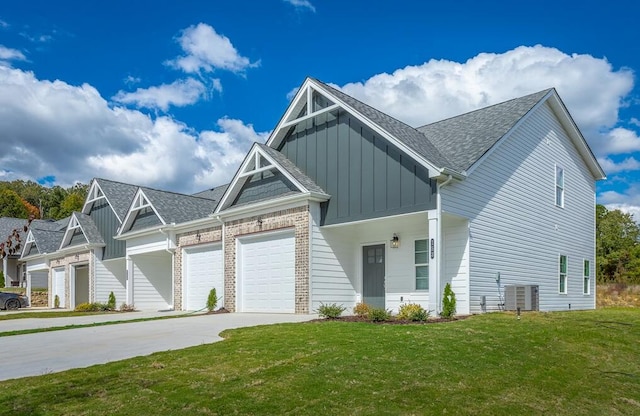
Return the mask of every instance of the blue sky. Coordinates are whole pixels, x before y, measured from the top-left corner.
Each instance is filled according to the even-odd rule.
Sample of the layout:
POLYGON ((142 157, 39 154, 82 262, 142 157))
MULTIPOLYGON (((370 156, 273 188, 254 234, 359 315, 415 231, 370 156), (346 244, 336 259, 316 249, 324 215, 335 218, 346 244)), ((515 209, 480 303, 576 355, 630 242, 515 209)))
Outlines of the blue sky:
POLYGON ((598 202, 640 215, 640 97, 636 79, 640 64, 640 28, 635 20, 640 9, 634 2, 603 1, 599 6, 581 2, 538 1, 534 3, 459 1, 454 2, 329 0, 181 1, 129 1, 89 2, 79 1, 25 1, 2 5, 0 15, 0 180, 29 179, 66 186, 78 181, 85 183, 95 176, 183 192, 193 192, 228 182, 253 141, 264 141, 285 110, 292 92, 309 75, 320 79, 416 127, 423 124, 550 87, 556 87, 609 177, 598 185, 598 202))

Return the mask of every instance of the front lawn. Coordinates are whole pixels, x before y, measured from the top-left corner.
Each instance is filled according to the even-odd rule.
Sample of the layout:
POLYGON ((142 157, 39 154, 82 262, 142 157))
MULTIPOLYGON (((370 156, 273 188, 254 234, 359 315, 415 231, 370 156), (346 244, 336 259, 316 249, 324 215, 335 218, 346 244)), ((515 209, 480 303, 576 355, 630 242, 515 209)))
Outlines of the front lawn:
POLYGON ((598 311, 524 314, 519 321, 513 314, 502 313, 488 314, 450 323, 418 325, 396 325, 338 322, 316 322, 267 326, 228 331, 223 342, 55 374, 0 383, 0 414, 20 415, 37 414, 114 415, 311 414, 315 415, 428 414, 519 415, 523 414, 592 415, 640 414, 640 311, 636 309, 603 309, 598 311))

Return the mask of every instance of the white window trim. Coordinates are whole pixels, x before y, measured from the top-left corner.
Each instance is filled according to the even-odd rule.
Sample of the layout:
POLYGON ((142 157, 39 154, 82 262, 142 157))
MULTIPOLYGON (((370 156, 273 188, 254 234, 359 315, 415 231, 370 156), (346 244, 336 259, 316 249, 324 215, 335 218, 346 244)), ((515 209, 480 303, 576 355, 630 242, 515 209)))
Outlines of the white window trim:
POLYGON ((591 293, 591 261, 588 259, 583 259, 583 282, 582 280, 583 286, 583 295, 590 295, 591 293), (585 263, 588 263, 588 267, 586 269, 588 273, 588 274, 585 275, 585 263), (587 286, 587 290, 586 292, 584 291, 585 285, 585 281, 588 280, 587 286))
POLYGON ((565 188, 566 190, 565 181, 565 171, 563 167, 555 163, 554 168, 554 199, 556 207, 564 208, 565 204, 565 188), (561 185, 558 185, 558 173, 559 169, 562 174, 562 181, 561 185), (558 201, 558 189, 562 190, 560 196, 560 201, 558 201))
POLYGON ((417 281, 418 279, 416 271, 417 271, 417 267, 421 266, 425 266, 429 267, 429 238, 417 238, 413 240, 414 243, 412 249, 413 260, 414 260, 413 266, 413 270, 414 286, 416 291, 423 292, 429 292, 429 280, 428 275, 426 279, 427 285, 427 289, 418 289, 417 281), (427 261, 426 263, 416 263, 415 260, 416 249, 415 246, 416 241, 420 241, 425 240, 427 246, 425 251, 426 255, 427 261))
POLYGON ((564 255, 559 255, 558 260, 558 293, 564 295, 568 294, 568 271, 569 267, 568 262, 568 256, 564 255), (564 275, 564 291, 561 291, 561 287, 562 275, 563 275, 561 267, 562 263, 562 257, 566 258, 565 259, 565 263, 566 269, 564 275))

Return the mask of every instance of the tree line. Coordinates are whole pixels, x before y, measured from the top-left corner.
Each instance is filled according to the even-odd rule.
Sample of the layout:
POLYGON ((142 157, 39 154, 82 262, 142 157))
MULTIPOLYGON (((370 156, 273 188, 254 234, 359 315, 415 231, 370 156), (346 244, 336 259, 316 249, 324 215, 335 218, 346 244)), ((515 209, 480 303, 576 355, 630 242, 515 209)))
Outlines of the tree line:
POLYGON ((47 187, 33 181, 16 180, 8 182, 0 182, 0 217, 47 219, 59 220, 68 216, 74 211, 81 211, 88 191, 88 185, 79 183, 67 188, 59 186, 47 187))
MULTIPOLYGON (((596 205, 596 274, 598 282, 640 283, 640 227, 631 214, 625 213, 617 209, 609 210, 602 205, 596 205)), ((79 183, 67 188, 58 186, 47 187, 33 181, 16 180, 9 182, 0 182, 0 217, 47 219, 57 220, 67 217, 74 211, 81 211, 88 191, 88 185, 79 183)))

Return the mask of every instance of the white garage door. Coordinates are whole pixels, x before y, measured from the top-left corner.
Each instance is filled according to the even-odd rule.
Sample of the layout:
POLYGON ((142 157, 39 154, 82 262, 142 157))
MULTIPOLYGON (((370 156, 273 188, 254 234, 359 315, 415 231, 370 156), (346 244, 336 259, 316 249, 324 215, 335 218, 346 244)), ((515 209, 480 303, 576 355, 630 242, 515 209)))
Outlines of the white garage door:
POLYGON ((238 263, 238 285, 239 311, 248 312, 295 313, 295 241, 293 232, 286 232, 238 240, 238 253, 240 261, 238 263))
MULTIPOLYGON (((64 308, 66 304, 65 289, 65 268, 60 268, 58 269, 54 269, 53 280, 52 285, 53 283, 53 292, 52 301, 53 303, 56 295, 57 295, 59 299, 59 304, 61 308, 64 308)), ((55 303, 52 305, 55 306, 55 303)))
POLYGON ((210 246, 197 247, 185 249, 183 261, 184 267, 183 273, 184 301, 183 309, 188 310, 199 310, 205 308, 208 296, 212 288, 216 288, 216 294, 218 298, 217 309, 224 305, 223 293, 224 295, 224 285, 222 255, 222 251, 220 245, 214 246, 210 246))

